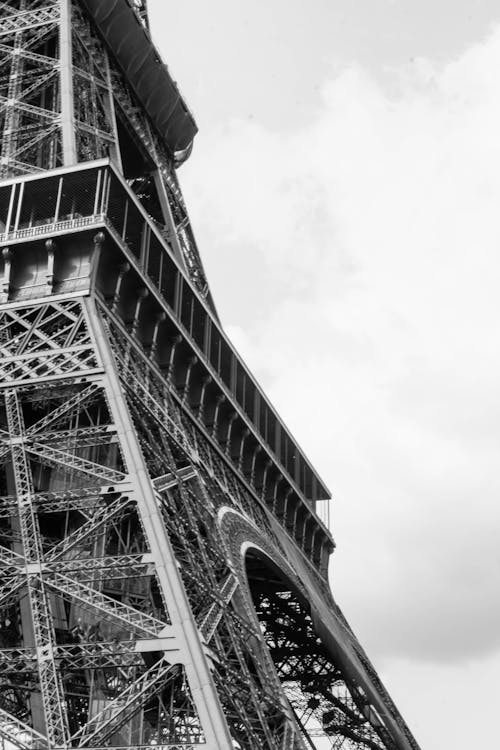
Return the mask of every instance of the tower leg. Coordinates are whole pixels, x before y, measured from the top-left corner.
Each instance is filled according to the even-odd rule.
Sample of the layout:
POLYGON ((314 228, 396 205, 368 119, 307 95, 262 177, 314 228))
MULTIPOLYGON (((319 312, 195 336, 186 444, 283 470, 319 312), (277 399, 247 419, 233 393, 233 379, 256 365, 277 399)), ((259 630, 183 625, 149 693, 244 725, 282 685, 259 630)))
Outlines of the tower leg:
POLYGON ((158 500, 151 483, 137 439, 134 426, 130 417, 114 362, 102 326, 102 322, 91 299, 87 299, 85 303, 89 328, 96 341, 96 346, 105 371, 100 381, 109 401, 110 410, 128 469, 128 476, 138 500, 138 506, 146 534, 149 541, 157 575, 162 587, 167 603, 173 631, 181 654, 194 701, 205 733, 207 750, 231 750, 233 745, 210 671, 208 658, 200 640, 200 634, 196 626, 160 512, 158 500))

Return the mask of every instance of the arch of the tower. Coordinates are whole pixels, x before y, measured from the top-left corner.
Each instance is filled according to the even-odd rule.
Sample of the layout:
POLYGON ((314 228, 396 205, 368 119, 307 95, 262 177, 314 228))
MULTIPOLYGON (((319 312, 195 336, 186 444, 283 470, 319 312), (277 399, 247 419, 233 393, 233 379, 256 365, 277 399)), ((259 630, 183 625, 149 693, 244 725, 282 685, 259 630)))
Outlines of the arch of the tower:
POLYGON ((254 610, 268 650, 302 733, 310 746, 316 748, 341 748, 347 750, 393 748, 393 744, 376 711, 361 688, 347 675, 342 656, 335 644, 320 637, 321 624, 316 622, 309 602, 283 570, 261 550, 250 546, 244 554, 246 578, 254 610))
POLYGON ((318 609, 309 584, 303 584, 308 571, 295 560, 272 534, 265 535, 236 512, 227 509, 220 511, 219 521, 230 550, 234 567, 238 570, 241 589, 232 602, 242 615, 258 624, 265 646, 260 659, 269 660, 281 684, 303 738, 304 747, 341 750, 395 750, 406 746, 393 738, 394 727, 383 706, 378 702, 361 658, 362 654, 350 650, 318 609))

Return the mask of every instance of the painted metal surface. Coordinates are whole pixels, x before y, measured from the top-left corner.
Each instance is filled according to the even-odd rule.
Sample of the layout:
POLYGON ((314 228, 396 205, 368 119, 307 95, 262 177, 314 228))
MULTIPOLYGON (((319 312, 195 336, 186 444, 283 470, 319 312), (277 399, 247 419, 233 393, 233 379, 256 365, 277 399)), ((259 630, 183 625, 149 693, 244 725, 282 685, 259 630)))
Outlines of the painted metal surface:
POLYGON ((153 94, 167 73, 149 76, 155 61, 147 32, 147 8, 144 0, 72 1, 13 0, 0 3, 0 126, 1 130, 0 239, 0 738, 3 750, 67 750, 117 748, 124 750, 303 750, 326 745, 337 750, 418 750, 418 746, 334 600, 328 584, 328 563, 334 539, 317 511, 329 493, 224 334, 217 316, 175 172, 176 127, 186 136, 191 124, 173 111, 183 106, 173 90, 171 120, 155 106, 153 94), (133 52, 129 61, 123 59, 127 45, 133 52))
POLYGON ((83 3, 97 24, 99 29, 115 55, 127 78, 162 136, 172 152, 183 152, 190 149, 197 130, 196 124, 166 66, 162 61, 152 42, 147 30, 137 17, 127 0, 106 0, 106 4, 100 0, 83 0, 83 3))

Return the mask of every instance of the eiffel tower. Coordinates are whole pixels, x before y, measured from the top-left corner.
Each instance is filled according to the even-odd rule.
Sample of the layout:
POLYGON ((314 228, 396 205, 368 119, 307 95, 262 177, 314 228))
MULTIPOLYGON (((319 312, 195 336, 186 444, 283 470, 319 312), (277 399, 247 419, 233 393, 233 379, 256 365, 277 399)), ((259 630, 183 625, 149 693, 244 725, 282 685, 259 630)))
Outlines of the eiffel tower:
POLYGON ((221 328, 176 175, 177 169, 190 154, 197 125, 149 37, 146 0, 1 0, 0 5, 0 567, 0 736, 3 750, 56 750, 115 747, 130 750, 324 750, 419 750, 411 734, 333 598, 328 583, 328 562, 335 545, 327 525, 328 491, 221 328))

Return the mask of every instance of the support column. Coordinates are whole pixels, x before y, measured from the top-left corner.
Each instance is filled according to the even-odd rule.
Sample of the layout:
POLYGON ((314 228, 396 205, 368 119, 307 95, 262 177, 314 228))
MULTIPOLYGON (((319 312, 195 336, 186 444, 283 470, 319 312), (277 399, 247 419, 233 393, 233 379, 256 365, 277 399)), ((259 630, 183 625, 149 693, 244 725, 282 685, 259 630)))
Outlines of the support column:
POLYGON ((178 238, 176 226, 169 200, 166 186, 161 172, 158 168, 153 174, 154 180, 158 195, 165 223, 168 229, 168 242, 178 260, 185 269, 185 258, 178 238))
MULTIPOLYGON (((28 597, 32 623, 32 629, 37 656, 41 695, 45 720, 45 729, 50 747, 63 747, 68 744, 69 730, 64 698, 64 692, 60 675, 55 664, 54 651, 56 640, 53 621, 43 575, 43 551, 40 531, 37 516, 33 506, 33 483, 30 464, 25 452, 25 434, 24 419, 17 391, 13 389, 4 390, 5 405, 10 441, 11 459, 18 506, 18 520, 27 577, 28 597)), ((35 724, 41 718, 35 713, 35 724)))
POLYGON ((72 0, 59 0, 60 8, 60 83, 61 117, 63 164, 68 167, 77 163, 76 135, 74 111, 73 73, 72 54, 72 0))
POLYGON ((163 521, 155 493, 135 433, 115 365, 99 314, 92 299, 86 299, 87 321, 105 370, 103 383, 127 468, 130 481, 135 488, 138 507, 154 560, 159 582, 162 587, 168 607, 170 620, 185 654, 184 665, 193 697, 205 736, 207 750, 232 750, 233 744, 210 670, 208 660, 201 642, 201 635, 196 625, 163 521))
MULTIPOLYGON (((5 114, 1 144, 0 160, 1 176, 7 176, 16 149, 19 124, 19 112, 17 106, 18 99, 20 98, 22 82, 22 72, 24 68, 24 61, 21 53, 25 36, 22 30, 16 32, 14 39, 14 46, 11 55, 11 64, 8 87, 8 96, 3 106, 5 114)), ((19 12, 26 12, 26 0, 21 0, 19 7, 19 12)))

